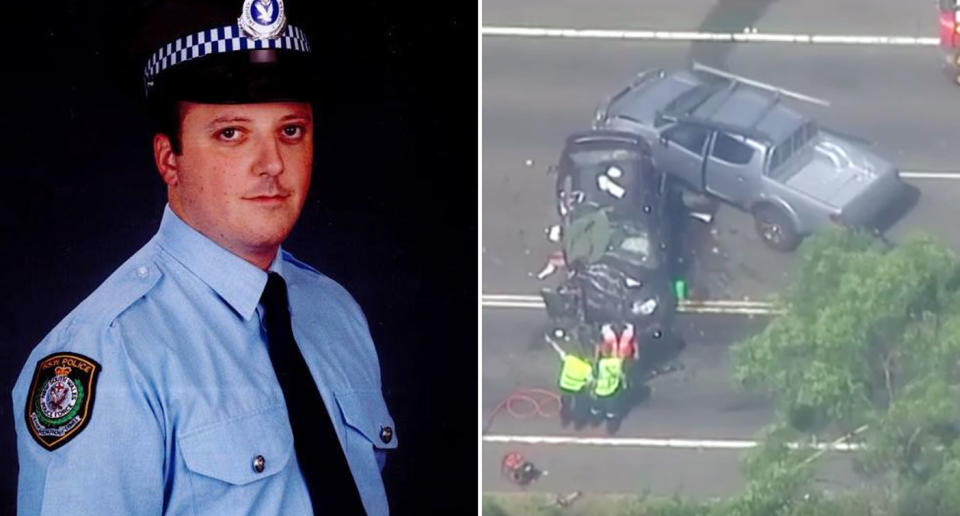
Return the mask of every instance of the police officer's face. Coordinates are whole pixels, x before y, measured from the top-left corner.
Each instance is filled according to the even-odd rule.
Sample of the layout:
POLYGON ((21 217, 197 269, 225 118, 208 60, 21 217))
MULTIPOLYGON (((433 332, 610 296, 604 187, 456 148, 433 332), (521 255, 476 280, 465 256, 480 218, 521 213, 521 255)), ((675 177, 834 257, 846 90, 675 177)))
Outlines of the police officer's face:
POLYGON ((251 261, 270 259, 292 229, 303 206, 310 182, 313 156, 311 107, 309 103, 276 103, 229 105, 183 103, 181 110, 182 153, 178 156, 164 146, 165 136, 158 135, 154 143, 157 165, 168 187, 171 208, 191 226, 229 250, 251 261))

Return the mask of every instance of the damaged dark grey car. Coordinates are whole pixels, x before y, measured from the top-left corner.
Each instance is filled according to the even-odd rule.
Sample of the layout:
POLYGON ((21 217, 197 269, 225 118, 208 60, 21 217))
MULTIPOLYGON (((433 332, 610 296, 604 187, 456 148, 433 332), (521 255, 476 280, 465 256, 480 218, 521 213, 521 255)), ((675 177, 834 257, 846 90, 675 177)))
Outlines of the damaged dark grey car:
MULTIPOLYGON (((651 163, 649 143, 634 134, 606 130, 572 134, 567 140, 556 174, 556 196, 560 217, 566 221, 579 220, 567 226, 571 232, 579 223, 586 233, 597 236, 597 247, 591 250, 592 257, 576 259, 565 249, 564 256, 570 270, 568 278, 555 289, 541 289, 551 319, 595 322, 628 321, 636 325, 639 340, 662 334, 669 328, 677 303, 671 280, 678 274, 678 245, 676 223, 681 215, 679 190, 671 188, 673 181, 656 170, 651 163), (596 214, 604 208, 609 209, 609 216, 603 216, 603 229, 593 226, 590 217, 579 219, 578 213, 596 214)), ((585 235, 580 242, 593 240, 585 235)), ((566 244, 573 237, 565 234, 566 244)))

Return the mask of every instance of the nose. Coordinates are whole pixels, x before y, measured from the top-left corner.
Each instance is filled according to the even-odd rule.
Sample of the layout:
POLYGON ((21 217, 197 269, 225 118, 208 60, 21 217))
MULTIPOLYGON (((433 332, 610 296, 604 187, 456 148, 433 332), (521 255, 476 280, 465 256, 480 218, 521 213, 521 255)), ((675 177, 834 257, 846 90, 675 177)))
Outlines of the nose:
POLYGON ((254 168, 254 172, 259 176, 267 175, 272 177, 281 174, 284 169, 283 159, 280 150, 280 144, 277 139, 268 137, 262 139, 259 143, 257 150, 257 159, 254 168))

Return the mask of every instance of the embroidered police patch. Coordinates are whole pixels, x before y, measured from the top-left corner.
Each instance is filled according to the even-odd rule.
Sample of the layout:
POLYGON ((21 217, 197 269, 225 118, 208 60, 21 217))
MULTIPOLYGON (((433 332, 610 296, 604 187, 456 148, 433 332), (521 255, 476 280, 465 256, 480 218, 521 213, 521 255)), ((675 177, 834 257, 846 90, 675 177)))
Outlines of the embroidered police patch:
POLYGON ((77 353, 55 353, 38 361, 31 387, 26 402, 25 416, 28 429, 35 440, 48 450, 54 450, 67 443, 81 431, 89 421, 92 413, 96 381, 101 367, 96 361, 77 353))

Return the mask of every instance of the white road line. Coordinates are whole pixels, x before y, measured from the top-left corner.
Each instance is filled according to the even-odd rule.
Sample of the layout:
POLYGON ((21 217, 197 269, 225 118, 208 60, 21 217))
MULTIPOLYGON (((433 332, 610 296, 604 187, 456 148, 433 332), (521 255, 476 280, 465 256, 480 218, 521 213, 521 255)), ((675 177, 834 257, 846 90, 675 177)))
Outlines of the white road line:
POLYGON ((745 315, 749 316, 756 315, 760 316, 779 315, 785 313, 783 310, 778 310, 766 308, 746 308, 724 307, 702 307, 685 305, 681 302, 676 310, 681 313, 704 314, 741 315, 745 315))
MULTIPOLYGON (((680 302, 689 306, 722 307, 752 307, 769 308, 773 307, 773 303, 762 301, 740 300, 688 300, 680 302)), ((482 294, 482 299, 486 301, 516 302, 537 303, 542 303, 541 297, 537 295, 517 294, 482 294)))
POLYGON ((505 300, 536 300, 540 299, 539 296, 534 295, 520 294, 482 294, 482 299, 505 300))
MULTIPOLYGON (((677 307, 677 311, 681 313, 700 314, 733 315, 756 316, 765 316, 776 315, 784 313, 782 310, 775 310, 766 308, 708 307, 685 306, 682 304, 677 307)), ((505 301, 482 301, 482 308, 521 309, 544 309, 545 305, 541 302, 537 303, 507 302, 505 301)))
MULTIPOLYGON (((784 313, 781 309, 776 309, 772 303, 757 301, 718 300, 692 301, 685 300, 679 302, 678 311, 682 313, 734 315, 771 315, 784 313)), ((483 294, 481 300, 481 306, 485 308, 536 309, 542 309, 546 307, 540 296, 501 294, 483 294)))
MULTIPOLYGON (((529 444, 608 446, 613 447, 639 447, 708 450, 736 450, 756 447, 758 443, 752 440, 718 439, 643 438, 637 437, 584 437, 562 436, 525 436, 503 435, 486 435, 482 437, 483 442, 498 443, 529 444)), ((855 443, 840 443, 836 442, 820 443, 807 443, 791 442, 786 445, 794 450, 802 448, 811 449, 841 451, 855 451, 861 449, 862 445, 855 443)))
POLYGON ((536 303, 527 303, 503 301, 482 301, 482 308, 518 308, 541 309, 545 308, 544 302, 536 303))
POLYGON ((761 301, 737 300, 683 300, 680 304, 693 307, 747 307, 770 308, 774 307, 773 303, 761 301))
POLYGON ((482 36, 535 37, 558 38, 601 39, 681 41, 696 41, 785 43, 804 44, 930 46, 939 46, 939 38, 929 37, 846 35, 791 34, 779 33, 737 33, 677 31, 625 30, 524 27, 484 26, 481 30, 482 36))
POLYGON ((955 180, 960 179, 960 173, 956 172, 936 172, 914 171, 901 171, 900 174, 901 178, 910 179, 936 179, 955 180))

